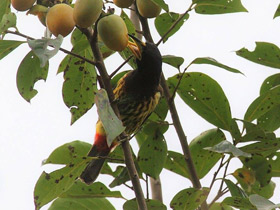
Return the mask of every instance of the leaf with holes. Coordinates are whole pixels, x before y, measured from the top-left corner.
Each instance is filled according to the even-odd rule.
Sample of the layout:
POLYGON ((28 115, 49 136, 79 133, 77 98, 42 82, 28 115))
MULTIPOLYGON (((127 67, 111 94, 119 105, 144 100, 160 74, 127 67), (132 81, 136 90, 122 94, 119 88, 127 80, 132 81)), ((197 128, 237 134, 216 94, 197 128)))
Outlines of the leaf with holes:
POLYGON ((91 159, 86 157, 89 149, 90 148, 90 144, 78 141, 76 141, 69 143, 65 144, 58 148, 54 150, 45 163, 63 164, 66 165, 62 168, 54 171, 50 173, 43 172, 37 181, 34 191, 34 200, 36 209, 39 209, 68 190, 74 183, 75 181, 80 175, 84 169, 87 164, 91 159))
POLYGON ((172 151, 168 151, 165 163, 164 168, 182 176, 187 178, 191 178, 190 177, 186 164, 186 162, 184 156, 180 153, 172 151))
POLYGON ((16 15, 13 13, 7 13, 9 14, 4 14, 4 16, 3 16, 1 21, 0 22, 0 34, 5 33, 6 30, 13 27, 16 28, 16 20, 17 22, 16 15))
POLYGON ((236 69, 230 67, 218 62, 218 61, 210 57, 200 57, 202 58, 197 58, 190 63, 193 64, 207 64, 222 68, 226 70, 234 73, 238 73, 243 74, 243 73, 236 69))
POLYGON ((273 18, 275 18, 279 16, 280 16, 280 5, 279 3, 277 10, 276 10, 273 18))
POLYGON ((161 37, 165 36, 163 42, 166 42, 168 38, 175 34, 181 27, 184 23, 189 17, 188 13, 187 15, 186 13, 184 16, 178 23, 174 28, 172 28, 174 23, 184 14, 180 14, 171 12, 169 13, 164 13, 158 16, 155 20, 155 26, 157 30, 161 37), (164 35, 170 30, 171 30, 166 36, 164 35))
POLYGON ((174 87, 177 87, 179 80, 180 84, 178 87, 177 92, 184 102, 188 105, 198 114, 206 120, 212 124, 218 127, 226 130, 231 131, 232 127, 232 120, 230 106, 228 100, 223 91, 220 85, 213 79, 205 74, 198 72, 192 72, 190 73, 178 74, 168 79, 168 83, 174 87))
MULTIPOLYGON (((93 65, 73 56, 71 56, 68 63, 63 71, 64 73, 64 80, 62 92, 63 94, 63 99, 65 104, 69 108, 72 115, 71 124, 72 124, 82 116, 92 107, 94 103, 95 93, 97 90, 97 81, 96 83, 97 78, 95 68, 93 65)), ((85 48, 87 49, 80 51, 79 55, 92 60, 92 55, 89 48, 85 48)))
POLYGON ((236 147, 230 142, 226 140, 223 141, 217 144, 212 147, 206 147, 203 149, 219 153, 230 153, 234 156, 237 157, 242 156, 246 157, 250 157, 252 156, 248 153, 246 153, 236 147))
POLYGON ((269 90, 263 94, 261 95, 252 102, 248 108, 243 119, 250 122, 261 117, 262 116, 273 109, 274 108, 280 105, 280 85, 277 86, 269 90))
POLYGON ((277 204, 277 205, 273 203, 265 198, 256 194, 252 195, 249 196, 249 201, 255 206, 256 206, 258 210, 272 210, 276 208, 280 208, 280 204, 277 204))
MULTIPOLYGON (((150 210, 165 210, 167 209, 165 205, 161 202, 157 200, 155 200, 147 199, 146 201, 147 209, 150 210)), ((133 200, 129 200, 125 202, 123 206, 123 210, 133 210, 138 209, 138 205, 136 199, 131 199, 133 200)))
POLYGON ((196 189, 192 188, 187 188, 189 189, 185 189, 177 193, 173 198, 170 204, 170 207, 175 210, 192 210, 196 209, 199 205, 205 201, 209 193, 209 188, 196 189))
POLYGON ((83 210, 81 209, 88 210, 92 209, 97 210, 105 210, 103 209, 110 210, 115 210, 114 206, 106 199, 104 198, 57 198, 52 204, 48 210, 78 210, 76 209, 83 210))
POLYGON ((232 1, 224 0, 211 0, 209 3, 209 0, 193 0, 193 3, 195 3, 195 12, 201 14, 220 14, 229 13, 244 12, 248 12, 244 6, 242 4, 240 0, 230 0, 232 1))
POLYGON ((9 40, 0 40, 0 60, 6 56, 15 49, 22 44, 26 42, 21 41, 9 40))
POLYGON ((280 152, 277 152, 273 154, 268 157, 267 156, 268 162, 271 166, 272 173, 272 177, 280 177, 280 152))
POLYGON ((180 67, 183 63, 184 62, 184 58, 182 57, 175 56, 171 55, 165 55, 163 56, 162 57, 162 62, 170 65, 178 69, 180 69, 180 67))
POLYGON ((30 102, 31 99, 36 95, 38 91, 34 89, 34 87, 35 83, 39 80, 46 80, 48 72, 48 63, 45 67, 41 68, 40 66, 40 62, 38 58, 34 53, 33 51, 30 51, 24 58, 20 64, 20 65, 17 72, 17 87, 20 94, 26 101, 30 102))
POLYGON ((233 197, 228 197, 223 200, 222 203, 223 204, 224 204, 240 209, 253 210, 257 210, 255 206, 251 204, 248 198, 236 197, 238 196, 231 196, 233 197))
POLYGON ((252 51, 252 52, 245 48, 243 48, 237 51, 236 54, 246 59, 259 64, 275 68, 280 68, 280 49, 275 44, 264 42, 256 42, 256 47, 254 51, 252 51))

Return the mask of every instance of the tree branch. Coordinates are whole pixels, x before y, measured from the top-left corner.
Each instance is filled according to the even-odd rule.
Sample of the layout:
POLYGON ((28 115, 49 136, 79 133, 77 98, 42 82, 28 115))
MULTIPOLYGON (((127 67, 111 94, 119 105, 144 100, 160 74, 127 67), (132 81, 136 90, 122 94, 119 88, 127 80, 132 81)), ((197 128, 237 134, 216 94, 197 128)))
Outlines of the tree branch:
MULTIPOLYGON (((105 89, 106 90, 113 109, 117 116, 119 117, 119 111, 117 106, 114 102, 113 104, 114 96, 112 88, 110 81, 110 78, 106 70, 105 64, 104 64, 102 55, 98 46, 97 41, 97 24, 95 24, 95 28, 94 33, 92 29, 80 29, 84 32, 88 39, 95 58, 96 60, 96 66, 98 70, 105 89)), ((126 164, 133 187, 138 205, 139 210, 147 210, 147 208, 143 192, 140 184, 140 180, 135 166, 130 146, 129 141, 126 140, 121 143, 123 149, 125 160, 125 164, 126 164)), ((126 134, 123 133, 119 136, 123 139, 126 138, 126 134)))

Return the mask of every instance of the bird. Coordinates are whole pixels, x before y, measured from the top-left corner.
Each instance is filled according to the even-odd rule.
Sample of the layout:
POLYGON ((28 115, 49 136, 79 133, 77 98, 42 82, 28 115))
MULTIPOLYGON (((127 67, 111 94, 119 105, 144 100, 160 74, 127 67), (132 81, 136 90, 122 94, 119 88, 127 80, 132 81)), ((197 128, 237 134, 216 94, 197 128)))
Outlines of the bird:
MULTIPOLYGON (((129 35, 133 41, 129 41, 128 47, 136 58, 137 68, 125 74, 118 82, 113 91, 114 95, 114 103, 116 103, 119 111, 119 117, 125 127, 125 133, 130 135, 136 132, 155 109, 159 101, 162 94, 162 89, 160 85, 160 79, 162 72, 162 57, 158 48, 154 43, 148 42, 143 42, 134 36, 129 34, 129 35)), ((83 182, 89 185, 93 183, 97 178, 107 157, 120 143, 116 138, 109 147, 106 140, 106 133, 101 121, 99 119, 96 124, 96 131, 93 145, 88 154, 89 157, 98 157, 91 160, 85 168, 80 177, 83 182)))

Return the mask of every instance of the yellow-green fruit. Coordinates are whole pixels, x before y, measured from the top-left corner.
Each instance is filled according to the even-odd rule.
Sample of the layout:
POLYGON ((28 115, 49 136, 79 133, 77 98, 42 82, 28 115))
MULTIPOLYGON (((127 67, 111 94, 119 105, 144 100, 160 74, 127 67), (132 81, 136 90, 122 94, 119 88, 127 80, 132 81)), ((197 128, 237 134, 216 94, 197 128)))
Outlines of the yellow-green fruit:
POLYGON ((135 0, 113 0, 114 4, 119 7, 122 8, 127 8, 131 6, 134 1, 135 0))
POLYGON ((154 3, 153 1, 149 0, 136 0, 137 7, 139 12, 142 17, 148 18, 152 18, 157 17, 160 13, 161 11, 161 7, 154 3))
POLYGON ((115 51, 121 51, 123 50, 127 47, 128 43, 128 32, 125 23, 122 18, 118 16, 113 14, 113 15, 106 16, 99 20, 97 27, 98 32, 101 39, 108 48, 115 51))
POLYGON ((99 17, 102 11, 103 3, 103 1, 101 0, 77 0, 74 7, 73 16, 75 23, 79 26, 83 28, 86 28, 94 24, 99 17))
POLYGON ((37 0, 11 0, 11 3, 14 8, 19 11, 25 11, 31 8, 35 2, 37 0))
POLYGON ((66 4, 57 4, 52 7, 49 10, 46 17, 46 23, 49 30, 56 36, 58 36, 60 34, 65 37, 66 36, 72 31, 75 25, 75 23, 73 19, 73 8, 70 6, 66 4))

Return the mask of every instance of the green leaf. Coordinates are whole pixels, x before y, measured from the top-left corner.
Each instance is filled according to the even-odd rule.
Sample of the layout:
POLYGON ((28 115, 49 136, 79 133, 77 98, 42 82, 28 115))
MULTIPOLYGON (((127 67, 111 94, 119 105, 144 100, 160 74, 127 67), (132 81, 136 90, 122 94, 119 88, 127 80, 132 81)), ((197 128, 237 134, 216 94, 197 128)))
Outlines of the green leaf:
POLYGON ((21 41, 9 40, 0 40, 0 60, 6 56, 15 49, 22 44, 26 42, 21 41))
POLYGON ((267 185, 263 187, 260 186, 259 182, 256 182, 252 187, 251 185, 250 193, 248 193, 249 195, 252 194, 257 194, 262 196, 268 199, 272 197, 274 194, 274 192, 276 185, 273 181, 269 181, 271 182, 267 185))
POLYGON ((209 188, 202 188, 201 190, 192 188, 187 188, 189 189, 185 189, 177 193, 173 198, 170 204, 170 207, 175 210, 192 210, 196 209, 199 205, 205 201, 209 193, 209 188))
POLYGON ((237 184, 234 183, 230 180, 226 179, 224 180, 232 196, 242 197, 244 198, 246 197, 246 193, 240 188, 239 188, 237 184))
POLYGON ((41 79, 45 81, 47 77, 48 71, 48 62, 45 67, 41 68, 40 66, 40 62, 37 56, 31 51, 24 58, 20 64, 20 65, 17 72, 17 87, 20 94, 26 101, 30 102, 31 99, 37 94, 37 90, 34 89, 34 86, 37 81, 41 79))
POLYGON ((132 57, 133 58, 129 60, 128 63, 132 68, 132 69, 136 69, 137 68, 136 61, 136 60, 133 55, 131 51, 127 46, 123 51, 119 52, 118 52, 124 60, 128 59, 131 55, 132 57))
POLYGON ((248 198, 243 198, 235 196, 231 197, 229 197, 225 198, 222 202, 222 204, 224 204, 235 207, 236 208, 240 209, 257 210, 255 206, 251 204, 248 198))
POLYGON ((90 185, 86 185, 86 184, 78 180, 72 185, 72 187, 67 190, 67 191, 63 193, 58 197, 63 198, 104 198, 108 197, 117 198, 123 198, 123 197, 119 191, 110 191, 103 183, 99 182, 94 182, 94 183, 90 185))
POLYGON ((280 73, 279 73, 272 75, 266 78, 262 84, 260 90, 260 95, 264 94, 274 87, 280 85, 280 73))
POLYGON ((165 2, 164 0, 151 0, 158 5, 164 10, 167 12, 169 12, 169 7, 165 2))
POLYGON ((34 191, 34 200, 36 209, 40 209, 43 206, 59 196, 66 191, 73 185, 75 181, 80 175, 84 169, 86 165, 91 159, 87 157, 88 150, 84 150, 89 144, 77 141, 75 141, 64 145, 56 149, 50 156, 45 163, 65 164, 66 165, 62 168, 54 171, 50 173, 43 172, 37 182, 34 191))
POLYGON ((108 146, 110 146, 115 138, 121 134, 125 129, 126 128, 122 125, 122 121, 116 116, 111 106, 108 98, 107 93, 104 89, 100 89, 100 90, 96 92, 95 102, 97 107, 98 114, 101 121, 105 130, 107 138, 107 142, 108 146))
POLYGON ((212 147, 206 147, 203 149, 219 153, 230 153, 234 156, 237 157, 242 156, 246 157, 250 157, 252 156, 248 153, 246 153, 236 147, 230 142, 226 140, 225 140, 212 147))
POLYGON ((115 210, 114 206, 106 199, 104 198, 57 198, 52 204, 48 210, 106 210, 115 210))
POLYGON ((232 210, 234 209, 229 206, 221 203, 214 203, 210 208, 209 210, 232 210))
POLYGON ((195 3, 195 12, 201 14, 221 14, 228 13, 243 12, 247 12, 247 11, 242 4, 240 0, 230 0, 232 1, 224 0, 211 0, 211 2, 208 1, 210 0, 193 0, 193 3, 195 3))
POLYGON ((160 129, 159 125, 155 125, 155 129, 151 129, 152 133, 148 135, 144 142, 141 146, 138 153, 138 163, 142 171, 148 175, 156 179, 157 179, 159 175, 163 168, 166 159, 167 151, 167 147, 166 142, 160 129))
POLYGON ((124 20, 125 23, 128 30, 128 33, 132 35, 136 35, 135 27, 128 15, 123 11, 125 10, 122 10, 121 13, 120 17, 124 20))
POLYGON ((264 42, 256 42, 256 47, 254 51, 250 52, 248 49, 244 48, 241 49, 236 52, 236 54, 246 59, 259 64, 275 68, 280 68, 280 64, 279 60, 280 56, 280 49, 275 44, 264 42))
POLYGON ((117 166, 119 167, 118 170, 118 175, 116 175, 114 180, 110 183, 109 187, 112 188, 118 186, 119 186, 130 180, 130 179, 127 168, 122 166, 117 166))
POLYGON ((189 17, 189 15, 188 14, 180 14, 171 12, 169 13, 164 13, 158 16, 155 20, 155 26, 160 36, 162 37, 165 36, 165 37, 163 41, 164 42, 166 42, 168 38, 175 34, 181 27, 184 23, 189 17), (179 19, 182 15, 184 15, 184 16, 174 28, 172 28, 174 23, 179 19), (171 30, 166 37, 165 35, 171 28, 171 30))
POLYGON ((6 14, 10 12, 10 0, 1 0, 0 3, 0 23, 3 17, 5 13, 6 14))
POLYGON ((6 30, 12 27, 16 27, 16 25, 17 19, 15 14, 13 13, 7 13, 9 14, 4 14, 0 23, 0 34, 4 33, 6 30))
POLYGON ((239 148, 241 149, 241 150, 248 153, 255 153, 262 154, 264 153, 266 157, 268 153, 269 154, 270 154, 275 152, 280 149, 280 138, 276 138, 278 139, 267 140, 250 144, 239 148))
POLYGON ((265 198, 263 198, 263 197, 256 194, 252 195, 250 195, 249 198, 250 202, 257 207, 258 210, 271 210, 276 208, 280 208, 280 204, 275 205, 275 204, 265 198))
POLYGON ((186 163, 184 156, 180 153, 172 151, 168 151, 167 157, 166 160, 164 167, 169 170, 184 177, 189 178, 190 178, 186 163))
POLYGON ((276 17, 280 16, 280 4, 279 4, 277 9, 275 13, 273 18, 275 19, 276 17))
MULTIPOLYGON (((63 99, 65 104, 69 108, 72 115, 71 124, 72 124, 82 116, 93 106, 95 97, 95 93, 97 90, 97 81, 96 83, 97 78, 96 74, 95 67, 91 64, 73 56, 72 55, 69 59, 68 63, 63 71, 64 73, 64 80, 62 92, 63 94, 63 99)), ((92 59, 92 55, 89 48, 87 48, 79 52, 79 56, 80 55, 88 59, 92 59)))
POLYGON ((181 82, 177 90, 177 92, 186 104, 187 104, 198 114, 210 123, 220 128, 230 131, 232 128, 232 120, 229 102, 222 89, 220 85, 214 80, 210 77, 205 74, 198 72, 192 72, 190 73, 178 74, 168 79, 168 83, 175 87, 176 87, 181 77, 182 77, 181 82))
POLYGON ((269 184, 272 176, 272 172, 271 168, 272 168, 267 159, 260 155, 258 155, 252 154, 252 157, 250 158, 239 157, 239 158, 246 167, 249 168, 255 172, 255 176, 257 181, 259 181, 261 187, 263 187, 269 184))
POLYGON ((63 38, 60 34, 57 38, 53 39, 46 38, 34 40, 29 40, 27 41, 29 45, 32 50, 40 60, 41 65, 39 66, 44 67, 50 58, 51 58, 58 53, 56 52, 58 52, 63 40, 63 38), (48 49, 49 45, 50 46, 54 48, 51 50, 48 49))
POLYGON ((191 155, 193 158, 197 174, 200 179, 204 177, 212 168, 218 161, 222 156, 221 154, 210 151, 203 149, 206 147, 213 146, 217 144, 225 139, 225 136, 223 132, 219 129, 212 129, 207 131, 206 131, 199 135, 199 136, 192 140, 189 146, 190 147, 191 155))
POLYGON ((234 73, 237 73, 244 74, 238 70, 225 65, 220 63, 216 60, 210 57, 200 57, 202 58, 197 58, 190 63, 193 64, 207 64, 219 67, 234 73))
MULTIPOLYGON (((148 210, 165 210, 167 209, 165 205, 161 202, 156 200, 147 199, 146 202, 148 210)), ((131 199, 133 200, 129 200, 125 202, 123 206, 123 210, 134 210, 138 209, 138 207, 136 199, 131 199)))
POLYGON ((280 177, 280 152, 277 152, 273 154, 268 157, 267 156, 268 162, 271 166, 272 173, 272 177, 280 177))
POLYGON ((280 85, 269 90, 254 100, 250 105, 245 114, 244 119, 245 120, 250 122, 262 116, 277 106, 279 106, 280 104, 280 85))
POLYGON ((184 62, 184 58, 182 57, 175 56, 171 55, 166 55, 162 56, 162 58, 163 63, 164 63, 168 64, 178 69, 180 69, 180 67, 183 63, 184 62))

